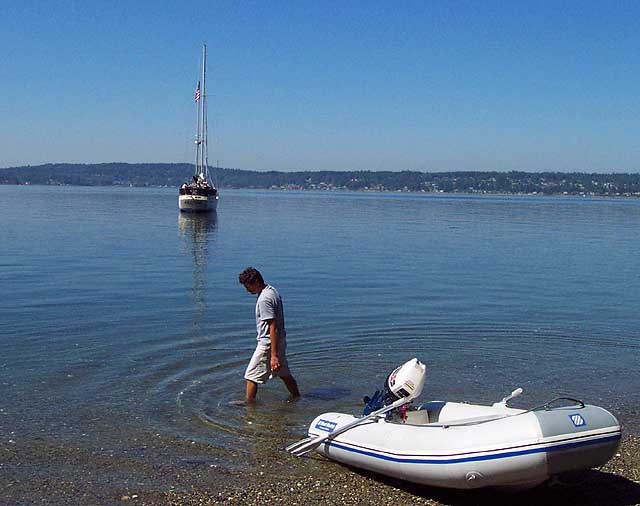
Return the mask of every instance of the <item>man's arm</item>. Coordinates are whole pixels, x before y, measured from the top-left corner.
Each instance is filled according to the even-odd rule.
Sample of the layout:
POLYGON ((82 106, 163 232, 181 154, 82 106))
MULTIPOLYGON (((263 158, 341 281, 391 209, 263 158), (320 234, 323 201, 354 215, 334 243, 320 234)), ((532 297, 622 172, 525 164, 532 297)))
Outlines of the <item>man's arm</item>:
POLYGON ((268 320, 269 332, 271 344, 271 356, 270 361, 271 371, 278 372, 280 368, 280 363, 278 357, 278 352, 280 344, 280 338, 277 327, 275 319, 268 320))

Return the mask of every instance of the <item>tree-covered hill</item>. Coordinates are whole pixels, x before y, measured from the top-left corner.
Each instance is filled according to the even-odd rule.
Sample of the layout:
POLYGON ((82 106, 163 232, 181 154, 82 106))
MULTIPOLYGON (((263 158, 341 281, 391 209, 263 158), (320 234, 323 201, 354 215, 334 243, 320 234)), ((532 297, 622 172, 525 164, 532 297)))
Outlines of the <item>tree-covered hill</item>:
MULTIPOLYGON (((429 173, 414 171, 261 171, 220 168, 211 168, 214 180, 220 188, 233 188, 372 191, 403 191, 437 193, 487 193, 567 195, 640 196, 640 173, 621 173, 617 174, 542 172, 536 173, 512 171, 508 172, 483 171, 473 172, 437 172, 429 173)), ((193 171, 192 164, 176 164, 156 163, 148 164, 105 163, 101 164, 50 164, 0 169, 0 184, 82 185, 87 186, 160 186, 177 187, 190 178, 193 171)))

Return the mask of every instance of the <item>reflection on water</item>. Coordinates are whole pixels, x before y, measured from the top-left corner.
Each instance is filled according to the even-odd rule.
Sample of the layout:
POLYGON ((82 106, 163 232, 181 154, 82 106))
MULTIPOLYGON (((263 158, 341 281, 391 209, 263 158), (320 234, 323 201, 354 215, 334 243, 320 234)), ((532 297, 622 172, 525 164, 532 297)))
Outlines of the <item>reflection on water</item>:
POLYGON ((201 327, 202 320, 206 311, 206 301, 205 294, 207 266, 210 245, 215 236, 217 229, 217 212, 209 213, 179 213, 178 224, 185 252, 192 255, 193 260, 192 285, 192 290, 194 306, 193 327, 201 327))

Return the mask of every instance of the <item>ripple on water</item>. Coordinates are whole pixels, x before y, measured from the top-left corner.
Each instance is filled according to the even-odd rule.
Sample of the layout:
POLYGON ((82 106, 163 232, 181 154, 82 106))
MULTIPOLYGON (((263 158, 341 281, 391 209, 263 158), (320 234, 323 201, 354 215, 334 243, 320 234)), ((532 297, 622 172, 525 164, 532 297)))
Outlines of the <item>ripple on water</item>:
POLYGON ((227 341, 220 347, 205 339, 166 338, 152 346, 141 346, 128 358, 140 366, 132 371, 145 390, 145 408, 152 423, 165 432, 229 448, 250 447, 261 442, 295 438, 305 433, 309 423, 317 414, 328 411, 362 412, 362 397, 382 387, 388 373, 414 355, 428 364, 427 382, 421 401, 433 398, 491 403, 497 401, 517 387, 523 387, 526 393, 515 402, 522 407, 537 405, 559 394, 569 394, 607 407, 614 395, 621 395, 631 387, 607 367, 615 360, 623 361, 638 350, 638 344, 623 333, 611 333, 607 328, 584 334, 579 327, 559 328, 553 325, 499 325, 484 322, 452 326, 450 322, 410 323, 383 328, 360 324, 341 334, 335 331, 323 339, 310 332, 301 340, 290 339, 288 354, 291 367, 304 396, 298 403, 285 403, 288 393, 280 381, 274 380, 259 388, 259 403, 249 408, 241 402, 244 395, 243 372, 252 350, 250 341, 227 341))

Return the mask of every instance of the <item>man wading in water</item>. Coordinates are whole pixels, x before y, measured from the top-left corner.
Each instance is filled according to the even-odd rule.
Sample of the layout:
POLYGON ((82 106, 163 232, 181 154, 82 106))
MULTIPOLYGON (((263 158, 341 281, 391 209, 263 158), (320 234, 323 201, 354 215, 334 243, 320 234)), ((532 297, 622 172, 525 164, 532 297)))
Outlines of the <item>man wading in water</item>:
POLYGON ((265 283, 260 272, 253 267, 249 267, 239 274, 239 282, 245 287, 248 292, 258 296, 255 309, 257 333, 257 347, 245 372, 246 388, 246 403, 255 403, 259 383, 263 385, 271 376, 279 376, 282 380, 291 394, 289 400, 294 400, 300 396, 297 384, 289 370, 286 355, 286 336, 283 305, 280 295, 275 288, 265 283))

